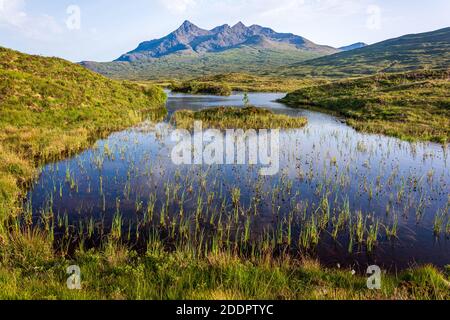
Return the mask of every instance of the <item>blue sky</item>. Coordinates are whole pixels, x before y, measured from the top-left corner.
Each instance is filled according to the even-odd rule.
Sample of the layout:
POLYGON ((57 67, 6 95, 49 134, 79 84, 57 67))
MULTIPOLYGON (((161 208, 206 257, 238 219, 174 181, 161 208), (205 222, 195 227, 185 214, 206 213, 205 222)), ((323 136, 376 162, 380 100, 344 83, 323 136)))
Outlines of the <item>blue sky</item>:
POLYGON ((0 45, 29 53, 63 57, 72 61, 90 60, 109 61, 134 48, 143 41, 161 37, 176 29, 185 20, 189 20, 201 27, 210 29, 215 26, 227 23, 231 25, 241 21, 248 25, 258 24, 272 28, 279 32, 291 32, 305 37, 317 43, 331 45, 337 47, 361 41, 369 44, 406 34, 429 31, 450 26, 450 0, 444 0, 236 0, 68 0, 0 0, 0 45))

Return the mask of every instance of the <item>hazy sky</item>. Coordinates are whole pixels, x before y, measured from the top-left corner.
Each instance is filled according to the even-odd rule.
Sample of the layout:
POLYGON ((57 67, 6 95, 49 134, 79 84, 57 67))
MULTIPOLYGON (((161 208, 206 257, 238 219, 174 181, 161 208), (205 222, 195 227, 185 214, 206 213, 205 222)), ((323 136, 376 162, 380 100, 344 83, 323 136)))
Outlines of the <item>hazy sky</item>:
POLYGON ((338 47, 361 41, 369 44, 406 34, 429 31, 450 26, 450 0, 252 0, 65 0, 0 0, 0 45, 29 53, 62 57, 74 61, 88 60, 109 61, 134 48, 143 41, 161 37, 176 29, 185 20, 189 20, 200 27, 209 28, 227 23, 231 25, 241 21, 247 25, 258 24, 272 28, 279 32, 291 32, 305 37, 317 43, 330 45, 338 47))

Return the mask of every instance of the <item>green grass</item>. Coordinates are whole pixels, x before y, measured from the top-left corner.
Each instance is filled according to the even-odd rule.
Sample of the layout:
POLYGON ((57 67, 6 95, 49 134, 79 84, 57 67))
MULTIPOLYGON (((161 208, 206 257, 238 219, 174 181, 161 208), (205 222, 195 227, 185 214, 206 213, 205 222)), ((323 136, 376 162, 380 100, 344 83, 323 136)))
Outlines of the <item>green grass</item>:
POLYGON ((79 251, 71 258, 66 259, 52 253, 51 243, 43 232, 32 232, 20 235, 13 246, 1 247, 0 286, 0 299, 131 299, 135 300, 210 299, 230 300, 237 299, 274 299, 278 300, 313 299, 331 299, 335 300, 354 299, 393 299, 446 300, 450 299, 450 286, 448 277, 433 267, 429 266, 408 270, 395 276, 387 274, 382 276, 382 290, 367 290, 367 277, 363 275, 352 275, 351 269, 331 269, 325 268, 315 261, 306 259, 298 260, 285 256, 275 259, 270 255, 257 258, 243 259, 233 253, 222 251, 210 252, 200 257, 195 249, 179 248, 172 252, 164 251, 163 244, 155 240, 149 244, 147 251, 143 254, 139 254, 112 240, 104 244, 103 250, 79 251), (69 265, 78 265, 81 270, 81 290, 68 290, 66 286, 67 277, 66 270, 69 265))
POLYGON ((166 97, 162 90, 153 86, 138 86, 132 83, 111 81, 82 67, 60 59, 27 55, 0 47, 0 220, 4 221, 8 217, 18 213, 18 201, 27 183, 36 175, 38 166, 43 163, 72 155, 89 146, 98 139, 114 131, 126 128, 148 117, 156 117, 166 112, 163 106, 166 97))
POLYGON ((232 93, 231 87, 229 85, 222 83, 209 83, 197 81, 191 80, 193 81, 187 81, 180 83, 176 84, 176 83, 172 84, 170 88, 174 92, 194 94, 206 94, 224 96, 230 96, 232 93))
POLYGON ((307 124, 307 119, 302 117, 290 117, 286 115, 276 114, 269 110, 255 107, 237 108, 221 107, 217 108, 206 109, 196 112, 188 110, 180 110, 175 113, 172 118, 172 122, 179 128, 186 129, 193 129, 195 121, 202 121, 204 128, 228 129, 232 128, 247 129, 278 129, 301 128, 307 124))
POLYGON ((448 69, 438 71, 423 71, 394 74, 383 74, 361 78, 338 81, 323 85, 312 86, 303 88, 287 95, 282 102, 294 107, 313 107, 323 111, 333 112, 346 118, 349 125, 361 131, 388 135, 411 141, 418 140, 432 141, 442 143, 448 142, 450 137, 450 86, 448 69))

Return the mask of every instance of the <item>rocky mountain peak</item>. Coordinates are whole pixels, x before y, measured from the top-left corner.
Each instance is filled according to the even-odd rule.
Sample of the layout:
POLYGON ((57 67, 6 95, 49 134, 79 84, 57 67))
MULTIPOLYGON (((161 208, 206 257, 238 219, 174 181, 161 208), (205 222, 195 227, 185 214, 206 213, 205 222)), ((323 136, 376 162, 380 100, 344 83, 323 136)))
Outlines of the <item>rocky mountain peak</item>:
POLYGON ((317 45, 297 35, 284 33, 278 33, 271 29, 257 25, 253 25, 249 28, 241 21, 231 27, 227 24, 216 27, 211 30, 207 30, 200 28, 186 19, 178 29, 167 36, 159 39, 143 42, 134 50, 120 57, 117 61, 135 61, 159 58, 173 54, 199 54, 220 52, 238 47, 247 46, 262 49, 269 47, 282 50, 292 50, 307 51, 327 54, 337 52, 337 49, 330 47, 317 45))
POLYGON ((178 31, 187 32, 191 32, 201 28, 196 26, 196 25, 191 22, 187 20, 185 21, 184 21, 182 25, 176 30, 178 31))
POLYGON ((240 21, 232 27, 233 30, 238 31, 243 31, 247 30, 247 27, 240 21))

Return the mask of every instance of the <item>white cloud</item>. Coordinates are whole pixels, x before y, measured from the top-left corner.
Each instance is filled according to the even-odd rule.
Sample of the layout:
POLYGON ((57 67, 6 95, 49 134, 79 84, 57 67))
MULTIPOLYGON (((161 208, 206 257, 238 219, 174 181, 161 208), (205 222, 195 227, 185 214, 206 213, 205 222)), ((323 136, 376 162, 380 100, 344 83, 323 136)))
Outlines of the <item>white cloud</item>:
POLYGON ((40 40, 49 40, 52 34, 58 34, 62 32, 62 28, 61 27, 52 16, 43 14, 39 15, 29 15, 26 11, 26 4, 25 0, 0 0, 0 28, 7 28, 20 33, 27 37, 40 40))
POLYGON ((170 11, 174 13, 181 14, 185 12, 196 5, 196 0, 160 0, 161 3, 170 11))

